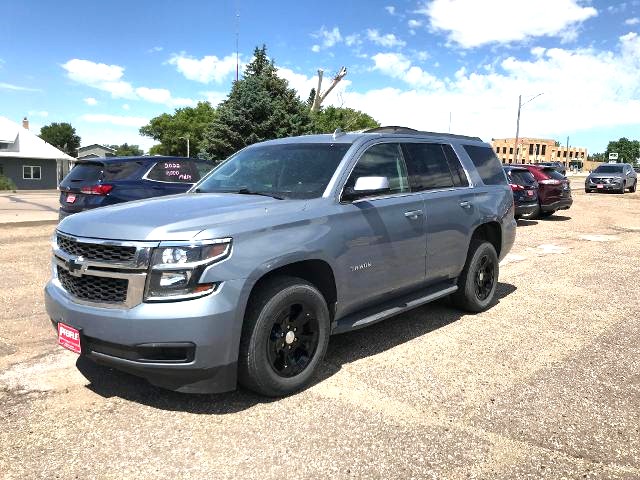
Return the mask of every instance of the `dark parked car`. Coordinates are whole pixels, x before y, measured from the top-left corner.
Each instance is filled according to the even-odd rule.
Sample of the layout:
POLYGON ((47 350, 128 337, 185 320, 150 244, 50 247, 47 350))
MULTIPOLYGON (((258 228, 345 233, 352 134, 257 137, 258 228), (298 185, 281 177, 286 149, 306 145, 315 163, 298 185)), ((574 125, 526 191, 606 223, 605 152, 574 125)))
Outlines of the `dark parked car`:
POLYGON ((555 168, 558 172, 564 176, 566 176, 566 168, 565 166, 562 162, 556 161, 552 162, 539 162, 534 165, 542 166, 546 166, 555 168))
MULTIPOLYGON (((549 216, 559 210, 565 210, 570 208, 573 202, 571 192, 569 180, 553 167, 529 164, 524 164, 519 165, 529 170, 533 175, 538 184, 538 191, 539 211, 536 216, 543 217, 549 216)), ((527 218, 536 218, 533 216, 527 216, 527 218)))
POLYGON ((630 164, 622 163, 604 164, 597 167, 585 180, 585 192, 588 193, 595 191, 614 191, 623 194, 627 188, 631 192, 635 192, 637 184, 637 174, 630 164))
POLYGON ((185 193, 213 166, 205 162, 182 157, 142 156, 140 157, 114 157, 80 160, 60 184, 60 203, 59 218, 90 209, 140 199, 174 194, 185 193))
POLYGON ((515 218, 520 218, 523 216, 530 218, 536 217, 539 212, 538 189, 538 185, 532 173, 527 169, 520 166, 506 165, 504 168, 508 181, 513 193, 515 208, 515 218))

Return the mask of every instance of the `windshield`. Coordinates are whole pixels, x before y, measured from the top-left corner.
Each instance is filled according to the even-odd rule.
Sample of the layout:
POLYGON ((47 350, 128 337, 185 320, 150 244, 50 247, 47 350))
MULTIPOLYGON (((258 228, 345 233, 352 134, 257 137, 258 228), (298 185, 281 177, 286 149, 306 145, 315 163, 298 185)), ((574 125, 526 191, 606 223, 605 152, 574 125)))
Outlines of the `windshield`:
POLYGON ((307 144, 298 143, 294 144, 264 145, 251 147, 241 151, 217 168, 194 187, 194 192, 207 193, 221 192, 270 195, 276 197, 302 199, 316 198, 322 195, 342 158, 351 145, 322 143, 318 144, 307 144))
POLYGON ((595 172, 598 173, 620 173, 624 170, 622 165, 601 165, 596 168, 595 172))

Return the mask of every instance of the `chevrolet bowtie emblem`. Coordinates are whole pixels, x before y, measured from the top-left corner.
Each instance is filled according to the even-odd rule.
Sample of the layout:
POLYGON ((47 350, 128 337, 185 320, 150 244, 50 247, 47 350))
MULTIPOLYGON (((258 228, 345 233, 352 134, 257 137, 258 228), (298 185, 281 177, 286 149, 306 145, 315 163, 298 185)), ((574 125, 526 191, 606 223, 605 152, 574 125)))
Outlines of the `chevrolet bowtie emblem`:
POLYGON ((83 257, 79 256, 81 257, 73 258, 67 261, 67 268, 72 275, 76 276, 80 276, 84 266, 83 261, 83 257))

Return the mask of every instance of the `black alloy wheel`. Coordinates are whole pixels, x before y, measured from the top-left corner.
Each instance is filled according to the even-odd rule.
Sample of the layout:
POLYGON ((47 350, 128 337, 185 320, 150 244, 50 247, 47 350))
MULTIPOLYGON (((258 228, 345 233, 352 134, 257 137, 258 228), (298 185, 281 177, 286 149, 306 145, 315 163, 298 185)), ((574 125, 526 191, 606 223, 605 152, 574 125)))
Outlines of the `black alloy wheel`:
POLYGON ((255 286, 246 310, 240 341, 238 361, 238 380, 243 386, 263 395, 274 397, 288 395, 302 389, 310 383, 318 369, 326 352, 330 333, 330 315, 327 303, 323 295, 315 285, 301 278, 282 275, 259 282, 255 286))
POLYGON ((493 289, 495 281, 495 264, 488 254, 481 257, 475 276, 475 291, 477 298, 481 301, 485 301, 491 293, 493 289))
POLYGON ((319 338, 319 331, 318 320, 313 310, 307 305, 303 303, 294 303, 281 311, 275 319, 271 331, 267 345, 267 353, 270 365, 279 376, 289 378, 297 375, 307 368, 317 349, 319 338))

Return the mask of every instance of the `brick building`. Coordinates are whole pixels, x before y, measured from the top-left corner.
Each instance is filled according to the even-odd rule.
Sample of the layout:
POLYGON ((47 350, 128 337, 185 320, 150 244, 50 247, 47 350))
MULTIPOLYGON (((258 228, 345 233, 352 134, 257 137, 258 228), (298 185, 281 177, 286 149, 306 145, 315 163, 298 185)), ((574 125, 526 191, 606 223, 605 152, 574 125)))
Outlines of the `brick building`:
POLYGON ((491 143, 496 154, 503 164, 520 163, 534 163, 541 162, 560 161, 568 168, 576 167, 582 169, 587 167, 587 163, 588 153, 586 148, 571 146, 568 148, 562 145, 558 145, 556 141, 552 139, 543 139, 522 137, 518 139, 518 148, 514 156, 515 138, 493 139, 491 143))

